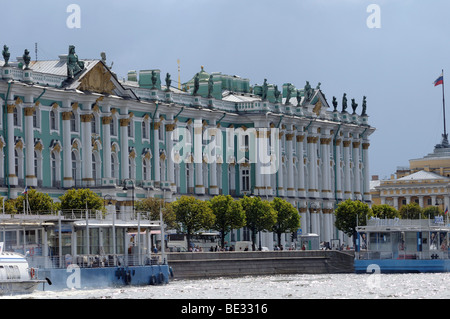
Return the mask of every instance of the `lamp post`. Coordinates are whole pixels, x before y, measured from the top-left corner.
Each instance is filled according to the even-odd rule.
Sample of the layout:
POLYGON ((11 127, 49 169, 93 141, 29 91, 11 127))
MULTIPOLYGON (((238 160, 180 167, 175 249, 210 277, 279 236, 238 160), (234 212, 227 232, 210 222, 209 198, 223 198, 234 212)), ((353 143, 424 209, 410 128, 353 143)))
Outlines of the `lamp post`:
MULTIPOLYGON (((113 264, 116 265, 116 244, 115 225, 115 213, 116 215, 115 209, 112 214, 112 239, 113 247, 112 251, 113 255, 113 264)), ((107 193, 104 197, 104 201, 106 204, 106 199, 108 198, 107 206, 108 204, 108 206, 112 205, 112 196, 108 194, 107 193)))
MULTIPOLYGON (((131 179, 124 179, 124 183, 123 192, 126 193, 128 192, 128 189, 127 182, 130 181, 132 185, 131 191, 132 189, 132 216, 134 216, 134 190, 135 186, 133 180, 131 179)), ((139 240, 140 234, 137 235, 138 241, 138 250, 139 248, 139 240)), ((125 249, 125 252, 129 251, 127 250, 129 249, 125 249)), ((128 258, 127 256, 126 258, 128 258)), ((138 255, 139 257, 139 254, 138 255)))
MULTIPOLYGON (((160 206, 160 221, 161 239, 161 251, 162 263, 165 264, 166 264, 165 250, 165 242, 164 225, 162 212, 161 205, 160 206)), ((168 188, 164 188, 166 187, 162 188, 163 192, 163 202, 165 205, 165 194, 166 190, 171 190, 168 188)))

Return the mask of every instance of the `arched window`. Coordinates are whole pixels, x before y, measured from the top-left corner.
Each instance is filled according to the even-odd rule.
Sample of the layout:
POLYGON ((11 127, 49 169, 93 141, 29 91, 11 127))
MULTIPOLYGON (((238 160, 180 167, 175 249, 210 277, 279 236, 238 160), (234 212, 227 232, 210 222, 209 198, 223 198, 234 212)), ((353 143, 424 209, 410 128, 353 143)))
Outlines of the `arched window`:
POLYGON ((145 158, 143 158, 142 162, 143 176, 143 180, 151 180, 151 167, 150 160, 145 158))
POLYGON ((71 112, 70 123, 72 133, 73 132, 78 132, 77 123, 77 121, 76 116, 74 112, 71 112))
POLYGON ((80 163, 78 155, 76 151, 72 151, 71 158, 72 156, 72 177, 76 182, 81 180, 81 176, 80 163))
POLYGON ((57 111, 54 110, 50 111, 50 129, 53 130, 57 130, 57 119, 56 112, 57 111))
POLYGON ((111 177, 116 179, 119 178, 119 164, 118 160, 117 155, 116 153, 112 153, 111 156, 111 177))

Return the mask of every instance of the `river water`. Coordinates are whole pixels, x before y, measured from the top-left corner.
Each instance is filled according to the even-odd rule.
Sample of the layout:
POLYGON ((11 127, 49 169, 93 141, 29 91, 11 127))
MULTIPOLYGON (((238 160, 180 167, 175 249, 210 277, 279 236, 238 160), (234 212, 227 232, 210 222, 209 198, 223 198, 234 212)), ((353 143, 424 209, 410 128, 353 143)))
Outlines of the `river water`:
POLYGON ((450 299, 450 273, 433 273, 429 274, 331 274, 309 275, 282 275, 234 278, 221 278, 197 280, 173 280, 168 285, 158 286, 130 287, 84 290, 68 290, 56 292, 48 291, 36 291, 29 295, 9 297, 5 296, 0 298, 31 299, 185 299, 225 299, 229 300, 238 299, 377 299, 450 299))

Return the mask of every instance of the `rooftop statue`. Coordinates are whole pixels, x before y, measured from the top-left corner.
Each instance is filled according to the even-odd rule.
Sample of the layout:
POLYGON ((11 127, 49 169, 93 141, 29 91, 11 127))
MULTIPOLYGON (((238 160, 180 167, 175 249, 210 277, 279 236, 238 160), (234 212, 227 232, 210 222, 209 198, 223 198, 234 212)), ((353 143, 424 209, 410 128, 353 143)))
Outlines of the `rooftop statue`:
POLYGON ((194 78, 194 88, 193 95, 197 95, 199 87, 199 73, 197 73, 194 78))
POLYGON ((208 81, 208 98, 211 98, 212 96, 214 82, 213 81, 213 77, 211 74, 208 81))
POLYGON ((276 85, 275 84, 274 89, 275 103, 277 103, 281 92, 278 90, 278 86, 276 85))
POLYGON ((320 87, 321 83, 319 82, 316 87, 316 90, 320 90, 320 87))
POLYGON ((297 90, 296 97, 297 101, 297 105, 300 105, 301 101, 301 94, 300 90, 297 90))
POLYGON ((262 100, 266 100, 267 98, 268 87, 267 83, 267 79, 264 79, 264 82, 262 88, 262 100))
POLYGON ((347 100, 346 93, 343 94, 342 105, 342 112, 346 112, 347 106, 347 100))
POLYGON ((287 92, 286 98, 285 105, 289 105, 290 104, 290 100, 292 92, 293 89, 292 89, 291 85, 288 85, 286 90, 287 92))
POLYGON ((166 73, 166 79, 165 77, 166 87, 166 91, 170 91, 171 81, 172 83, 171 78, 171 77, 169 73, 166 73))
POLYGON ((23 55, 23 59, 25 64, 25 70, 29 70, 29 66, 30 62, 31 59, 29 54, 31 53, 26 49, 25 50, 23 55))
POLYGON ((305 100, 311 100, 313 93, 313 91, 310 84, 309 85, 309 81, 306 81, 305 87, 304 88, 305 96, 305 100))
POLYGON ((356 109, 358 105, 355 101, 355 99, 350 100, 352 101, 352 105, 351 105, 353 110, 353 114, 356 114, 356 109))
POLYGON ((153 70, 152 69, 151 78, 152 84, 152 88, 154 89, 156 88, 157 80, 156 72, 153 70))
POLYGON ((4 47, 2 53, 5 63, 4 66, 9 66, 8 61, 9 63, 10 54, 9 49, 7 45, 4 45, 4 47))
POLYGON ((362 107, 362 111, 361 116, 365 116, 367 115, 366 112, 366 96, 363 97, 362 107))
POLYGON ((333 98, 332 103, 334 107, 334 111, 337 111, 337 107, 338 103, 335 96, 333 96, 333 98))
POLYGON ((71 45, 69 47, 69 51, 67 63, 67 74, 68 78, 73 78, 81 72, 84 68, 84 62, 78 60, 78 57, 75 52, 75 46, 71 45))

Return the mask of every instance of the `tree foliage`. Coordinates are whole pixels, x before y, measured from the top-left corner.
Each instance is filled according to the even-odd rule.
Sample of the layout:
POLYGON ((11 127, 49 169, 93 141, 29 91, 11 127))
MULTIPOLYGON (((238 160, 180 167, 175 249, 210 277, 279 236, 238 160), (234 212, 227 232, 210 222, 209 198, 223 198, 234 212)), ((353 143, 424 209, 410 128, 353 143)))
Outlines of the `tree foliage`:
POLYGON ((67 191, 66 190, 65 194, 60 197, 61 205, 61 210, 82 210, 86 209, 91 210, 102 210, 104 206, 103 199, 98 195, 89 189, 71 189, 67 191))
POLYGON ((418 203, 412 202, 401 207, 399 212, 402 219, 417 219, 424 218, 423 214, 423 210, 419 205, 418 203))
POLYGON ((292 204, 285 200, 280 198, 275 197, 270 203, 272 207, 277 213, 277 220, 273 228, 273 232, 277 233, 278 245, 281 245, 281 234, 288 232, 296 232, 300 226, 300 216, 297 210, 292 204))
POLYGON ((247 227, 251 229, 252 235, 253 250, 255 250, 256 234, 261 231, 271 231, 277 220, 277 214, 268 201, 264 201, 259 197, 250 197, 244 196, 240 201, 246 215, 247 227))
POLYGON ((238 229, 245 226, 246 220, 245 213, 240 202, 235 200, 229 195, 220 195, 213 197, 210 201, 211 205, 210 206, 215 217, 215 221, 212 229, 219 231, 221 234, 221 246, 224 247, 225 243, 225 236, 233 229, 238 229))
POLYGON ((215 217, 211 210, 209 202, 198 199, 192 196, 182 196, 178 199, 170 204, 175 214, 175 219, 178 224, 179 229, 185 233, 187 238, 188 248, 189 250, 191 236, 201 230, 209 229, 214 225, 215 217))
POLYGON ((335 211, 336 220, 335 222, 335 226, 349 236, 353 236, 354 242, 356 238, 356 227, 366 225, 366 220, 372 216, 372 211, 368 204, 364 203, 360 201, 353 201, 349 199, 345 201, 340 203, 335 211))
POLYGON ((46 214, 52 213, 53 205, 53 199, 46 193, 39 192, 34 189, 28 189, 27 194, 21 194, 15 201, 15 207, 19 213, 28 210, 33 213, 46 214), (25 204, 25 209, 23 208, 25 204))
POLYGON ((170 203, 165 202, 163 199, 151 197, 146 198, 136 202, 135 207, 136 211, 146 212, 150 212, 150 220, 160 220, 160 210, 161 210, 164 223, 168 229, 176 229, 176 221, 175 223, 176 218, 175 214, 170 203))
POLYGON ((382 219, 387 219, 400 218, 400 214, 398 210, 391 206, 386 204, 382 204, 380 205, 372 205, 372 208, 373 216, 382 219))

